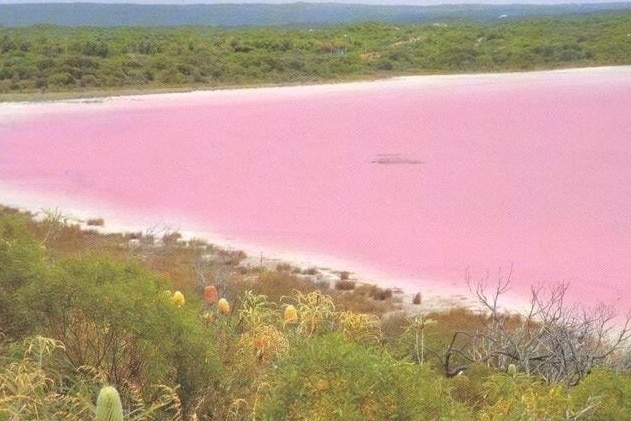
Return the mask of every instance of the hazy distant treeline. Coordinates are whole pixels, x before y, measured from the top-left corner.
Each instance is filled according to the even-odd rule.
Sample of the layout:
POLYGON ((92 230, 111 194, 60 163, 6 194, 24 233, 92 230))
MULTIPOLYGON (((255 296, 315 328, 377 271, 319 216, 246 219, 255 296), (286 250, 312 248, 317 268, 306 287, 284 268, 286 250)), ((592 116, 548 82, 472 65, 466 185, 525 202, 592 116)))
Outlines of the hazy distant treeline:
POLYGON ((65 3, 0 4, 0 26, 30 26, 40 24, 52 24, 66 26, 206 26, 229 27, 258 26, 310 26, 372 22, 403 24, 433 23, 458 20, 463 21, 489 22, 501 19, 510 20, 528 17, 572 15, 617 10, 631 9, 631 3, 625 2, 578 4, 569 1, 565 4, 510 4, 492 5, 470 4, 422 6, 402 5, 380 5, 300 2, 285 4, 130 4, 65 3))
POLYGON ((0 94, 16 93, 95 90, 105 89, 200 88, 247 84, 307 83, 406 74, 509 71, 582 66, 631 64, 631 11, 590 15, 540 18, 513 22, 406 25, 371 23, 310 28, 286 28, 274 27, 231 29, 204 27, 118 27, 114 28, 42 26, 15 28, 0 28, 0 94))

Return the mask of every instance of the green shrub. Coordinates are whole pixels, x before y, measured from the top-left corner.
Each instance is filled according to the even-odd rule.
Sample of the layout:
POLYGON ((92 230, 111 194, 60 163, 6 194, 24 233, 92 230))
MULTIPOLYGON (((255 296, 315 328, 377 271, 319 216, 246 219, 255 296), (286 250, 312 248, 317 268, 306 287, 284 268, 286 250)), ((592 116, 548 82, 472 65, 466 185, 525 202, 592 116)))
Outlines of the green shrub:
POLYGON ((485 392, 481 383, 466 375, 458 375, 451 380, 451 384, 452 388, 451 393, 452 398, 472 409, 478 411, 483 407, 485 396, 485 392))
POLYGON ((8 339, 18 340, 29 332, 30 328, 25 315, 28 311, 28 307, 21 306, 16 299, 16 292, 21 288, 31 283, 42 279, 45 271, 45 251, 43 247, 28 230, 28 221, 25 216, 14 214, 3 214, 0 218, 0 334, 8 339))
POLYGON ((519 373, 514 376, 503 373, 496 373, 487 377, 482 385, 484 392, 484 405, 477 413, 478 419, 486 421, 495 420, 534 420, 563 421, 571 414, 570 400, 567 391, 564 386, 560 385, 551 386, 547 385, 540 379, 519 373))
POLYGON ((452 401, 448 394, 448 383, 434 372, 409 363, 398 361, 382 350, 347 342, 338 332, 312 337, 303 347, 292 347, 289 353, 279 360, 277 369, 270 378, 270 389, 263 399, 260 411, 263 420, 294 420, 298 419, 319 420, 426 420, 464 416, 469 412, 452 401))
MULTIPOLYGON (((88 365, 104 373, 109 382, 119 385, 129 385, 148 392, 148 385, 161 384, 173 387, 177 386, 184 405, 190 404, 194 396, 216 379, 218 366, 215 345, 204 337, 202 325, 193 306, 177 307, 164 294, 166 283, 132 262, 119 261, 104 255, 88 255, 58 261, 51 269, 45 281, 32 283, 20 291, 18 295, 23 307, 29 309, 29 321, 43 334, 65 343, 64 352, 73 369, 88 365)), ((128 392, 123 388, 120 392, 125 396, 128 392)))
POLYGON ((605 369, 596 369, 582 380, 578 385, 573 388, 570 394, 573 410, 577 412, 583 409, 592 406, 593 410, 587 412, 589 420, 631 420, 631 378, 628 374, 620 373, 605 369))

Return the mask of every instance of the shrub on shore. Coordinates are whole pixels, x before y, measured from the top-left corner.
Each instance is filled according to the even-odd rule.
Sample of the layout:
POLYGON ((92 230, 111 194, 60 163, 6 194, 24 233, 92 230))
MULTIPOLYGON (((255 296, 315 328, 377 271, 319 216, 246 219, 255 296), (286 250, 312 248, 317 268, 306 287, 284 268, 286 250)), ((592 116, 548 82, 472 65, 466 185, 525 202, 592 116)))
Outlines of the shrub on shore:
POLYGON ((356 282, 351 280, 345 279, 341 279, 335 282, 335 289, 342 291, 351 291, 355 289, 356 283, 356 282))
POLYGON ((104 226, 105 224, 105 222, 103 218, 91 218, 86 221, 86 225, 89 226, 104 226))

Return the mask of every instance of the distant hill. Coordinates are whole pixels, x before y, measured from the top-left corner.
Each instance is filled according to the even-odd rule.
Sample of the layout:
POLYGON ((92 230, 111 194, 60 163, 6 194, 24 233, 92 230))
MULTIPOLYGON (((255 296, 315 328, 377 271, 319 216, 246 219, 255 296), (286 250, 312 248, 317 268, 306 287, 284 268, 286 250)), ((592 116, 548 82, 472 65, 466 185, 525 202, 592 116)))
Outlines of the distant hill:
POLYGON ((506 19, 517 19, 534 16, 583 14, 604 11, 631 9, 631 3, 570 4, 552 5, 479 5, 473 4, 429 6, 394 6, 299 2, 288 4, 202 4, 188 5, 138 4, 60 3, 26 4, 0 4, 0 25, 9 27, 48 24, 67 26, 170 26, 195 25, 229 27, 258 26, 310 26, 364 22, 368 21, 390 23, 423 23, 456 20, 484 22, 506 19))

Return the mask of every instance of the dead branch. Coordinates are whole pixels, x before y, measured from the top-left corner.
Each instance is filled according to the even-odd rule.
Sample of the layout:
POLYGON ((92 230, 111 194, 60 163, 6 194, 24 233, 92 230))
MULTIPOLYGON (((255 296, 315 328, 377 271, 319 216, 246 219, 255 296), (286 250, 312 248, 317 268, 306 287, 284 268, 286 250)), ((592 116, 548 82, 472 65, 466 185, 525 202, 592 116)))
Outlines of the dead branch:
POLYGON ((499 270, 496 282, 491 285, 488 274, 474 286, 468 273, 466 278, 470 288, 475 294, 489 321, 483 329, 475 333, 456 332, 444 352, 443 365, 446 375, 454 375, 472 363, 483 363, 498 369, 506 369, 509 364, 514 364, 525 373, 539 376, 549 383, 564 383, 570 386, 576 384, 590 372, 596 364, 607 364, 607 360, 625 347, 631 338, 631 312, 621 324, 616 322, 618 315, 613 307, 602 305, 592 308, 567 305, 566 295, 569 283, 562 283, 549 287, 543 285, 531 287, 530 307, 523 314, 516 316, 500 311, 501 296, 510 289, 512 267, 505 276, 499 270))

